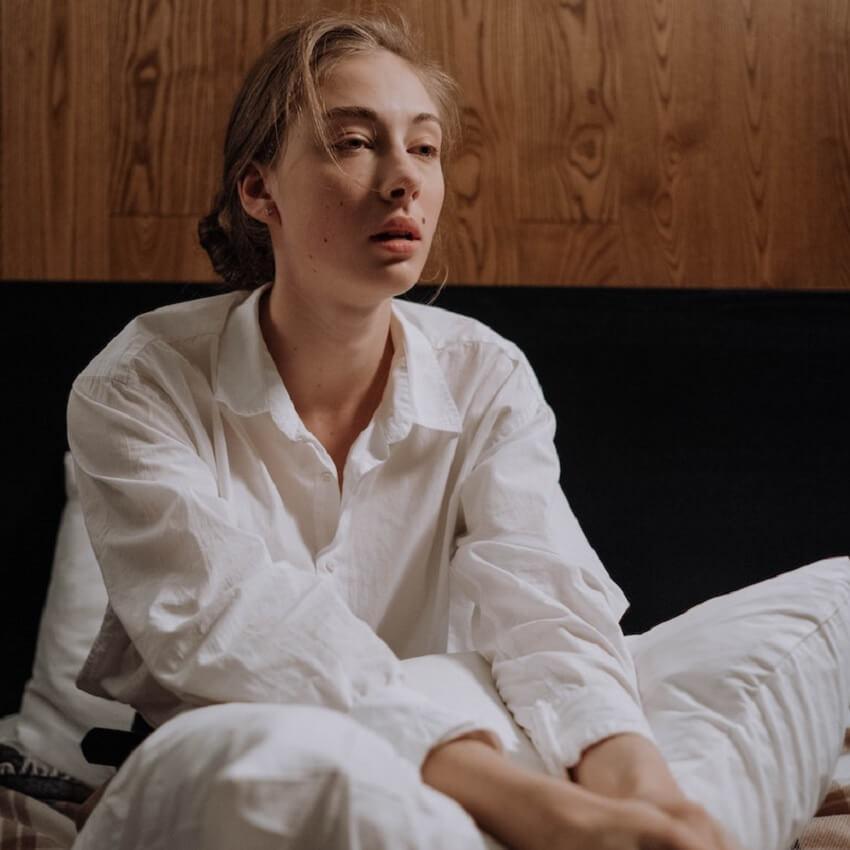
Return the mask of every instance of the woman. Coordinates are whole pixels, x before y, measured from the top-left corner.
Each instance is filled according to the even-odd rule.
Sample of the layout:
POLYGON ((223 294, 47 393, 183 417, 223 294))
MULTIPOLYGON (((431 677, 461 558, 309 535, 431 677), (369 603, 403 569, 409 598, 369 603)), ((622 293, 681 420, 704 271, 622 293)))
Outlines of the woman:
POLYGON ((101 800, 78 840, 78 847, 429 847, 483 847, 478 826, 513 848, 727 850, 733 846, 703 809, 685 799, 655 745, 640 706, 632 662, 617 623, 626 603, 584 538, 559 488, 553 418, 526 359, 516 347, 472 320, 429 307, 393 301, 421 278, 444 200, 443 162, 452 153, 459 121, 452 81, 417 55, 402 28, 380 20, 323 16, 293 27, 274 40, 249 74, 234 106, 227 134, 223 183, 213 211, 201 224, 201 241, 234 293, 160 310, 134 320, 76 380, 69 405, 69 432, 89 531, 109 590, 110 608, 79 683, 85 690, 132 704, 157 731, 140 747, 101 800), (397 658, 473 647, 491 661, 499 691, 553 774, 532 774, 505 759, 497 735, 420 697, 406 685, 397 658))

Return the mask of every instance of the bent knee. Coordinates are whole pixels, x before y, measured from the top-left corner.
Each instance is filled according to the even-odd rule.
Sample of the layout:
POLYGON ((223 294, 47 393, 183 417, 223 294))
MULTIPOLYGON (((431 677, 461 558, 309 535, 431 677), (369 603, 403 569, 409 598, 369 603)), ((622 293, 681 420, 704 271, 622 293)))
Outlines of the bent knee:
POLYGON ((418 770, 403 762, 386 740, 341 712, 318 706, 232 703, 194 709, 177 716, 154 732, 140 750, 146 750, 147 759, 165 760, 182 772, 189 771, 198 777, 209 776, 210 772, 224 771, 229 778, 282 778, 314 775, 318 773, 359 775, 366 781, 371 773, 378 776, 413 770, 418 777, 418 770))

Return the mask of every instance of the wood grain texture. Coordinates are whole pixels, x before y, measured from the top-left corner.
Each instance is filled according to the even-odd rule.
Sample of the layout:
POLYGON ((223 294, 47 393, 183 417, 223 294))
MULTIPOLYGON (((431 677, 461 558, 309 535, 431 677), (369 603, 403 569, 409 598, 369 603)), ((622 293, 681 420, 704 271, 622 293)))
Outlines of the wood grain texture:
POLYGON ((530 285, 551 285, 552 279, 570 281, 576 286, 611 286, 619 283, 622 266, 621 244, 616 227, 606 223, 586 222, 550 222, 526 221, 520 223, 518 234, 518 253, 523 283, 530 285))
POLYGON ((767 180, 770 163, 771 139, 765 128, 766 110, 769 102, 771 79, 770 75, 769 48, 766 38, 764 7, 753 0, 741 0, 743 28, 743 61, 741 65, 744 76, 745 106, 742 136, 745 142, 748 226, 745 239, 751 247, 751 275, 762 284, 769 282, 769 252, 770 222, 768 216, 767 180))
MULTIPOLYGON (((444 214, 451 280, 460 282, 673 287, 850 288, 850 0, 445 0, 404 0, 394 4, 422 34, 427 52, 457 78, 463 91, 464 148, 449 175, 456 202, 444 214)), ((232 99, 247 69, 275 29, 317 9, 371 12, 386 5, 378 0, 0 0, 0 273, 4 278, 210 280, 213 274, 196 245, 195 221, 207 211, 219 179, 223 137, 232 99)))
POLYGON ((34 5, 23 2, 7 3, 3 3, 3 27, 0 33, 0 61, 2 65, 2 145, 0 151, 2 162, 0 201, 3 206, 2 224, 3 272, 7 277, 10 270, 22 277, 42 277, 48 274, 49 245, 44 223, 49 191, 49 175, 44 162, 48 145, 44 130, 44 112, 48 107, 49 29, 47 20, 40 20, 34 5))
POLYGON ((776 240, 772 247, 770 276, 772 285, 785 288, 800 278, 812 279, 814 286, 850 286, 850 229, 847 225, 849 200, 840 187, 846 186, 848 155, 847 112, 850 95, 847 66, 850 49, 850 27, 848 23, 848 4, 816 0, 798 0, 789 4, 788 24, 782 33, 782 83, 785 95, 785 108, 780 119, 785 130, 777 135, 777 163, 770 173, 770 185, 781 205, 777 204, 776 240))
POLYGON ((110 214, 115 215, 181 215, 198 209, 212 188, 208 160, 208 140, 213 136, 211 121, 215 103, 209 72, 212 64, 213 5, 197 0, 182 2, 163 0, 132 0, 110 4, 111 77, 117 90, 110 104, 115 140, 110 191, 110 214))
POLYGON ((75 140, 71 170, 73 176, 71 245, 73 261, 69 277, 96 280, 109 280, 110 237, 109 230, 109 187, 111 155, 109 113, 111 94, 109 74, 108 6, 99 0, 73 0, 69 5, 73 27, 70 52, 74 70, 74 99, 69 109, 75 140))
POLYGON ((105 277, 106 270, 106 224, 105 188, 108 171, 108 135, 104 112, 108 99, 104 5, 93 0, 54 0, 32 3, 7 1, 2 4, 2 66, 0 72, 2 95, 2 154, 0 160, 2 219, 2 272, 4 277, 41 278, 105 277))
MULTIPOLYGON (((830 56, 828 73, 834 82, 836 94, 831 104, 831 147, 834 159, 826 162, 826 175, 835 174, 837 197, 836 233, 832 238, 843 243, 844 251, 833 260, 838 267, 837 282, 850 281, 850 4, 837 0, 830 2, 830 19, 834 22, 835 38, 830 56)), ((824 269, 824 275, 829 276, 832 270, 828 267, 824 269)), ((827 257, 835 256, 829 250, 827 257)))
MULTIPOLYGON (((5 186, 4 175, 5 160, 2 154, 2 143, 5 137, 6 117, 4 106, 6 102, 4 95, 5 90, 2 57, 5 52, 4 29, 4 6, 0 1, 0 279, 2 277, 5 266, 4 259, 5 252, 4 205, 4 191, 5 186)), ((6 12, 5 18, 8 23, 10 15, 6 12)))
POLYGON ((464 145, 450 175, 455 192, 455 207, 447 223, 451 279, 514 284, 518 279, 516 240, 516 135, 513 98, 518 86, 518 65, 506 57, 516 57, 520 5, 513 1, 500 4, 497 15, 490 0, 461 0, 461 2, 428 4, 423 11, 426 50, 456 78, 464 93, 463 117, 464 145))
POLYGON ((540 221, 589 222, 615 222, 618 214, 618 180, 615 157, 617 79, 618 65, 616 4, 611 0, 572 0, 558 4, 540 0, 525 2, 515 52, 520 72, 517 91, 525 91, 533 96, 515 99, 518 121, 518 160, 523 190, 518 198, 520 219, 529 223, 540 221))
POLYGON ((113 244, 120 244, 121 249, 113 252, 110 268, 110 278, 116 281, 195 281, 212 280, 208 258, 199 245, 196 237, 197 217, 193 215, 180 216, 112 216, 110 220, 110 238, 113 244))
POLYGON ((705 199, 716 177, 709 166, 710 138, 714 125, 718 94, 710 78, 716 70, 713 41, 719 33, 705 30, 712 23, 719 23, 710 4, 682 4, 673 0, 644 0, 622 5, 623 44, 641 44, 641 50, 623 50, 620 102, 629 106, 618 111, 619 141, 623 186, 620 215, 620 229, 627 270, 631 267, 644 269, 659 285, 705 285, 712 249, 712 220, 705 199))

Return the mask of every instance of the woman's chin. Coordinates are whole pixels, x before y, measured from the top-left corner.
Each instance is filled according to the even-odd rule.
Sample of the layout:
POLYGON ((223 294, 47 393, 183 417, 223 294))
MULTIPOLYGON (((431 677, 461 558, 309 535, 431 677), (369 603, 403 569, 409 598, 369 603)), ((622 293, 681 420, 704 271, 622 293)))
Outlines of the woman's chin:
POLYGON ((399 295, 410 290, 419 280, 422 271, 421 263, 414 263, 407 261, 402 263, 396 263, 378 268, 369 275, 370 287, 378 288, 392 295, 399 295))
POLYGON ((336 299, 350 307, 360 309, 377 307, 395 297, 405 294, 416 285, 418 278, 413 275, 411 270, 407 270, 406 275, 374 273, 368 276, 364 275, 357 280, 351 280, 347 285, 336 288, 335 293, 336 299))

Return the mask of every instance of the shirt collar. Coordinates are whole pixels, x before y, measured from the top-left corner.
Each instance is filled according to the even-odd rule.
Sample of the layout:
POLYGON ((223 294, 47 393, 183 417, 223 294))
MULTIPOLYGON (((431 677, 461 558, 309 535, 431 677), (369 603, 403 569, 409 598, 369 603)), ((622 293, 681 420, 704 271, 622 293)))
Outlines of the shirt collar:
POLYGON ((234 306, 228 316, 221 334, 219 344, 215 397, 240 416, 251 416, 269 412, 280 430, 292 439, 302 436, 303 426, 265 343, 260 326, 259 307, 262 295, 272 284, 267 283, 251 292, 234 306))
MULTIPOLYGON (((306 432, 268 350, 260 328, 259 307, 263 293, 272 285, 268 283, 251 292, 231 309, 220 337, 216 378, 215 397, 239 415, 250 416, 269 412, 280 430, 292 439, 307 437, 306 432)), ((392 303, 391 330, 395 351, 387 388, 377 416, 386 411, 386 430, 389 443, 403 439, 414 423, 435 430, 460 433, 461 418, 432 345, 419 328, 403 315, 397 302, 392 303)))
POLYGON ((407 425, 405 419, 427 428, 454 433, 461 433, 461 418, 444 373, 438 361, 432 344, 420 329, 405 315, 401 302, 394 301, 392 307, 391 331, 396 352, 396 361, 391 378, 394 397, 392 419, 400 426, 407 425))

